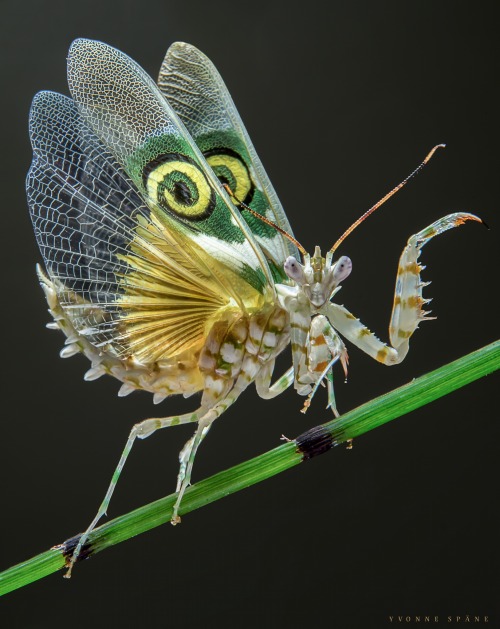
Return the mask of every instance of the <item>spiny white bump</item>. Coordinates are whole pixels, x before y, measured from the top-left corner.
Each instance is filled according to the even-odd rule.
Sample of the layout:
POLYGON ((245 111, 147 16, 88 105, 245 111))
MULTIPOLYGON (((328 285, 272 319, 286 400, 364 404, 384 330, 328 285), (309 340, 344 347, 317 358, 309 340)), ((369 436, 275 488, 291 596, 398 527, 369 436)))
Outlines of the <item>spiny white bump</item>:
POLYGON ((92 381, 97 379, 103 376, 106 372, 104 368, 100 365, 91 368, 85 373, 84 378, 85 381, 92 381))
POLYGON ((135 386, 125 382, 126 383, 123 383, 118 392, 118 396, 121 397, 125 397, 132 393, 132 392, 136 390, 135 386))
POLYGON ((59 354, 61 358, 68 358, 77 354, 81 352, 81 348, 75 343, 71 343, 71 344, 64 346, 61 350, 59 354))
POLYGON ((162 402, 162 401, 168 396, 162 393, 156 392, 153 396, 153 403, 156 405, 162 402))

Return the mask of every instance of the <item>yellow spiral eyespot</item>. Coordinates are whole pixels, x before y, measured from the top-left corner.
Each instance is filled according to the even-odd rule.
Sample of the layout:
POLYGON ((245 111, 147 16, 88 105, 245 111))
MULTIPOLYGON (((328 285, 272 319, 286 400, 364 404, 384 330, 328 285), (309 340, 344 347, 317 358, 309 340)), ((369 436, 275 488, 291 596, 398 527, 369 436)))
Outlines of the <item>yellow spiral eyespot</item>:
POLYGON ((148 164, 143 171, 143 181, 148 195, 155 203, 183 218, 190 220, 201 220, 207 218, 215 208, 215 193, 209 184, 205 175, 198 165, 185 156, 175 153, 160 156, 148 164))
POLYGON ((218 178, 223 184, 227 184, 235 196, 232 200, 236 206, 239 202, 243 202, 248 205, 252 200, 254 189, 254 185, 247 166, 240 156, 236 153, 228 149, 214 149, 204 154, 208 163, 211 167, 218 178))

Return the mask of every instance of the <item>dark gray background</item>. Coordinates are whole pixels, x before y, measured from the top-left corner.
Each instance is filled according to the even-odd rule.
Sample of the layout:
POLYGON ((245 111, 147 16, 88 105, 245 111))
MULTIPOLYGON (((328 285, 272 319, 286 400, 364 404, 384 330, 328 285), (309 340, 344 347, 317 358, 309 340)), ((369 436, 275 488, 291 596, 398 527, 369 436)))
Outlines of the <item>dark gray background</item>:
MULTIPOLYGON (((96 511, 133 422, 159 412, 148 394, 117 398, 118 383, 109 378, 86 384, 82 378, 87 365, 83 358, 59 359, 62 335, 43 329, 49 319, 34 267, 39 258, 24 197, 24 178, 32 156, 26 131, 30 99, 40 88, 66 92, 65 59, 70 41, 79 36, 101 39, 125 51, 155 77, 167 48, 175 39, 193 43, 209 55, 223 75, 300 240, 310 251, 317 243, 326 250, 355 219, 411 171, 435 143, 448 142, 423 173, 350 237, 342 252, 353 257, 354 271, 342 290, 341 301, 386 340, 397 260, 408 236, 452 210, 477 212, 492 226, 489 232, 471 223, 430 243, 422 255, 437 321, 421 325, 405 364, 388 370, 352 347, 348 385, 337 384, 338 407, 344 411, 496 339, 498 327, 498 193, 499 153, 498 34, 493 2, 340 2, 262 3, 149 1, 145 2, 1 2, 2 244, 2 384, 0 569, 9 567, 81 531, 96 511)), ((0 605, 0 626, 17 628, 102 627, 390 627, 389 615, 439 615, 443 625, 449 615, 489 615, 491 627, 499 624, 498 599, 498 379, 492 376, 358 439, 351 452, 340 449, 185 517, 181 527, 164 526, 79 565, 69 583, 59 573, 7 596, 0 605)), ((253 388, 215 426, 196 458, 195 481, 278 445, 281 433, 292 437, 329 418, 321 391, 306 418, 299 411, 302 401, 291 391, 270 402, 258 399, 253 388)), ((136 445, 110 507, 111 518, 173 491, 179 450, 192 428, 178 426, 136 445)), ((195 401, 171 400, 159 407, 164 415, 194 407, 195 401)))

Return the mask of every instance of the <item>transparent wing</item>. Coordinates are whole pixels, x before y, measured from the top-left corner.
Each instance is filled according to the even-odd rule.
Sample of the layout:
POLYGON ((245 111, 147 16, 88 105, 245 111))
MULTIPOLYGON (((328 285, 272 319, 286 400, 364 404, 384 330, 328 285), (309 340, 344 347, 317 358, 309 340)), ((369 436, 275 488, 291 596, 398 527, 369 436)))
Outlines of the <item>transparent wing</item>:
MULTIPOLYGON (((245 202, 254 210, 264 215, 292 236, 292 231, 284 211, 255 150, 228 91, 217 70, 208 58, 193 46, 178 41, 169 48, 159 73, 158 86, 194 139, 219 178, 229 184, 238 199, 245 202)), ((281 274, 284 260, 290 255, 299 257, 296 246, 274 229, 243 210, 242 214, 267 256, 281 274)))
POLYGON ((35 97, 30 114, 30 131, 34 156, 27 180, 27 195, 36 236, 48 272, 53 282, 61 304, 79 333, 85 335, 91 343, 121 358, 133 357, 144 364, 169 358, 187 350, 197 351, 203 342, 207 319, 231 300, 245 306, 243 301, 259 293, 229 269, 211 258, 182 232, 167 230, 166 226, 143 200, 135 184, 114 157, 82 119, 74 102, 58 93, 42 92, 35 97))
POLYGON ((68 58, 68 81, 71 93, 84 120, 127 173, 155 215, 172 230, 182 231, 213 257, 238 272, 254 287, 263 292, 266 284, 273 288, 273 280, 265 257, 247 225, 204 159, 196 144, 149 76, 133 61, 123 53, 101 42, 79 39, 72 43, 68 58))

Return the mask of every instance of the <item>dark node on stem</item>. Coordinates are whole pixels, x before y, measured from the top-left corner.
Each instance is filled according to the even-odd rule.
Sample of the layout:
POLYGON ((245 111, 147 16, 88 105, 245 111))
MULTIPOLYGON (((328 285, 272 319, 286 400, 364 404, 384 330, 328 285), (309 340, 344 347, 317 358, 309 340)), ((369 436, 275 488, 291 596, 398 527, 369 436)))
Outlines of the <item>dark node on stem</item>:
POLYGON ((298 437, 296 439, 297 449, 303 456, 302 460, 304 461, 310 459, 327 451, 337 444, 328 430, 321 426, 317 426, 307 431, 298 437))
MULTIPOLYGON (((61 544, 61 550, 62 554, 69 562, 77 545, 81 537, 81 534, 75 536, 70 538, 61 544)), ((88 540, 82 547, 78 556, 77 561, 78 562, 88 558, 94 553, 94 549, 93 544, 88 540)))

